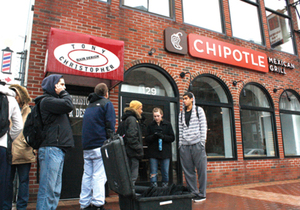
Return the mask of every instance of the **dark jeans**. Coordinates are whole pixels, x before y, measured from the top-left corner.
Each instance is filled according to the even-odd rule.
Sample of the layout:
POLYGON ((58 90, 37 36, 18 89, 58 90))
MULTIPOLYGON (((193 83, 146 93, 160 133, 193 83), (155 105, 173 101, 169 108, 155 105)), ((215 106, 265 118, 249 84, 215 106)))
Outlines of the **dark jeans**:
POLYGON ((165 159, 160 159, 150 158, 150 179, 151 183, 157 183, 157 177, 158 167, 158 163, 160 162, 162 178, 162 182, 164 183, 168 183, 169 179, 169 168, 170 160, 169 158, 165 159))
POLYGON ((7 161, 6 156, 6 148, 2 147, 0 147, 0 205, 1 209, 3 207, 4 199, 4 198, 7 193, 6 191, 7 187, 7 183, 9 182, 10 174, 10 168, 11 168, 7 161))
POLYGON ((5 199, 4 201, 3 210, 9 210, 12 208, 13 194, 13 183, 15 176, 16 172, 18 173, 19 185, 18 189, 17 208, 18 210, 22 210, 22 209, 26 210, 28 202, 29 196, 29 172, 31 167, 31 163, 25 163, 27 164, 23 164, 11 165, 11 171, 10 180, 8 183, 5 199))

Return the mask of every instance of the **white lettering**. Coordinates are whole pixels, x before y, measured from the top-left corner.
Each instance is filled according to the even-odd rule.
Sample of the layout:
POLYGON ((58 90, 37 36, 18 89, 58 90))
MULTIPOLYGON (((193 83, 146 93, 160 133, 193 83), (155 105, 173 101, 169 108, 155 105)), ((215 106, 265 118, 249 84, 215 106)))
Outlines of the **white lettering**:
POLYGON ((258 60, 259 66, 264 67, 265 67, 264 62, 263 58, 264 60, 264 57, 262 56, 258 56, 258 60))
POLYGON ((248 56, 250 53, 243 51, 242 52, 245 56, 245 62, 248 63, 248 56))
POLYGON ((233 56, 236 61, 241 61, 242 59, 242 55, 240 51, 236 49, 233 51, 233 56), (239 56, 239 58, 236 57, 236 52, 239 56))
POLYGON ((214 55, 215 56, 216 56, 216 52, 215 45, 214 43, 211 49, 209 46, 209 42, 206 42, 206 48, 207 54, 210 54, 209 51, 212 51, 214 55))
POLYGON ((258 63, 255 63, 253 54, 251 54, 251 60, 253 65, 258 66, 258 63))
POLYGON ((227 58, 227 56, 231 55, 231 49, 228 47, 224 46, 223 50, 224 48, 224 58, 227 58))
POLYGON ((198 49, 197 44, 198 43, 202 44, 204 43, 200 40, 195 40, 194 45, 195 50, 198 52, 202 53, 203 51, 203 49, 198 49))

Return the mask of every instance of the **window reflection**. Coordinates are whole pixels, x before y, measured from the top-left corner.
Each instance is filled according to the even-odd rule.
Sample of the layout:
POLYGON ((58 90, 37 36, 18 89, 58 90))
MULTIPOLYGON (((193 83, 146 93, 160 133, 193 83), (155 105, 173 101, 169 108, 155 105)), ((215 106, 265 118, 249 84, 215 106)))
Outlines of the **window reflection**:
POLYGON ((269 30, 270 43, 272 48, 289 53, 294 53, 294 45, 292 37, 291 23, 291 19, 289 14, 288 14, 286 1, 265 0, 265 5, 268 24, 269 30), (274 13, 277 12, 276 14, 274 13), (281 13, 282 15, 279 14, 281 13))
POLYGON ((121 86, 121 91, 124 92, 139 94, 152 95, 161 96, 165 96, 174 97, 174 92, 172 87, 166 77, 164 76, 159 72, 151 68, 143 67, 132 70, 132 71, 129 72, 121 86))
POLYGON ((207 155, 209 159, 218 158, 234 158, 235 155, 233 151, 233 137, 232 118, 233 108, 232 101, 226 93, 225 88, 221 83, 212 77, 206 76, 199 76, 193 80, 192 84, 193 88, 192 91, 195 96, 196 100, 196 105, 200 106, 204 109, 206 116, 208 128, 207 135, 206 149, 207 155), (207 105, 207 103, 211 103, 214 105, 207 105))
POLYGON ((222 31, 222 20, 220 10, 220 1, 218 0, 209 0, 211 1, 203 0, 182 0, 183 14, 183 16, 184 22, 190 24, 201 27, 211 30, 216 31, 221 33, 222 31))
POLYGON ((241 105, 244 105, 258 107, 265 107, 269 108, 270 106, 269 102, 265 94, 261 89, 256 86, 252 85, 248 85, 244 87, 244 88, 246 92, 245 96, 243 95, 241 96, 240 101, 241 105))
POLYGON ((252 4, 239 0, 229 0, 230 18, 231 16, 232 30, 233 36, 259 44, 263 44, 261 28, 261 24, 259 18, 258 9, 259 9, 257 4, 252 4))
POLYGON ((256 111, 252 110, 241 110, 242 127, 242 131, 244 151, 244 157, 259 156, 275 156, 275 150, 273 133, 271 115, 269 112, 256 111))
POLYGON ((297 96, 293 92, 289 91, 286 91, 281 94, 279 106, 280 108, 280 115, 282 134, 284 149, 285 156, 300 156, 300 102, 297 96))
POLYGON ((157 14, 164 16, 170 17, 170 0, 124 0, 123 3, 124 6, 126 6, 141 10, 157 14))
POLYGON ((244 153, 244 157, 273 157, 276 155, 275 148, 274 120, 274 110, 269 101, 267 97, 266 92, 257 86, 255 85, 249 84, 244 87, 246 91, 246 97, 241 93, 240 97, 241 113, 242 136, 244 153))

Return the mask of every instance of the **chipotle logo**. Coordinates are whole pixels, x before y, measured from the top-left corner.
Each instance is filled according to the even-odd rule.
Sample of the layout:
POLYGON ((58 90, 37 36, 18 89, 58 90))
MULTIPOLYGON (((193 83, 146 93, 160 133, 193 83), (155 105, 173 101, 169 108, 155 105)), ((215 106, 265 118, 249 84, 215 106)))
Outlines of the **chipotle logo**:
POLYGON ((120 65, 120 60, 115 54, 108 50, 104 48, 98 46, 82 43, 70 43, 64 44, 59 46, 55 48, 54 53, 55 58, 62 64, 72 69, 84 72, 93 73, 105 73, 113 71, 117 69, 120 65))

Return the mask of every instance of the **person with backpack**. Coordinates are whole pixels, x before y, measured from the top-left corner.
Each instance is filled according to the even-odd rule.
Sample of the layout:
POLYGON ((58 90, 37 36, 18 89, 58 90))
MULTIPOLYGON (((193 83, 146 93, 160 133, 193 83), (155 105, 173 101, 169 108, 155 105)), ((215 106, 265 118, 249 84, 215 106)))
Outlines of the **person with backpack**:
MULTIPOLYGON (((8 210, 12 209, 13 193, 13 183, 16 173, 18 174, 18 178, 19 182, 17 193, 18 196, 17 201, 17 206, 16 204, 17 209, 26 209, 29 197, 29 174, 31 166, 31 163, 35 162, 36 160, 35 156, 33 152, 33 148, 27 145, 24 138, 23 133, 20 133, 18 137, 13 141, 12 146, 12 161, 10 178, 7 189, 3 209, 8 210)), ((9 89, 13 90, 16 94, 16 99, 18 103, 19 107, 21 111, 23 125, 25 123, 27 116, 31 111, 28 103, 32 100, 31 99, 28 93, 27 89, 17 84, 12 84, 14 85, 10 85, 9 89)))
POLYGON ((91 93, 88 97, 89 104, 85 111, 82 126, 82 141, 84 164, 84 170, 82 180, 81 190, 79 203, 81 209, 95 209, 104 210, 105 198, 105 184, 107 180, 101 153, 101 148, 104 142, 107 138, 109 132, 115 132, 116 116, 112 102, 108 98, 109 96, 107 84, 103 83, 99 83, 95 88, 93 93, 91 93))
POLYGON ((143 149, 142 132, 139 123, 140 118, 141 120, 142 109, 143 107, 141 102, 136 100, 132 100, 129 105, 129 107, 124 108, 124 113, 122 117, 122 121, 119 126, 117 132, 119 135, 123 136, 124 140, 125 148, 131 173, 131 177, 134 185, 138 177, 139 161, 141 159, 142 159, 144 154, 143 149))
POLYGON ((171 123, 163 119, 163 113, 162 109, 155 107, 152 112, 154 120, 148 125, 147 129, 147 133, 145 139, 148 145, 148 154, 150 165, 150 178, 151 186, 157 187, 158 164, 160 163, 161 168, 162 182, 162 187, 168 187, 169 177, 169 169, 170 161, 172 157, 172 143, 175 139, 175 138, 171 123))
POLYGON ((40 100, 40 110, 42 119, 44 126, 43 132, 44 134, 44 139, 38 151, 38 156, 40 167, 40 172, 39 189, 38 191, 36 209, 39 210, 49 210, 56 209, 60 198, 62 183, 62 176, 65 154, 70 148, 74 147, 73 133, 69 119, 69 114, 74 108, 72 101, 72 99, 66 89, 64 79, 62 75, 52 74, 43 79, 42 83, 43 95, 36 98, 35 103, 40 100))
POLYGON ((193 197, 194 202, 200 202, 206 200, 207 173, 207 158, 205 148, 206 139, 207 135, 207 124, 206 117, 204 111, 201 107, 197 107, 194 95, 190 92, 186 92, 183 96, 183 108, 179 115, 179 152, 182 169, 183 169, 187 185, 195 196, 194 199, 193 197), (198 176, 199 188, 197 186, 197 172, 198 176))
POLYGON ((14 91, 5 86, 4 87, 5 83, 0 81, 0 140, 0 205, 1 209, 3 206, 5 195, 6 195, 7 183, 9 183, 10 178, 11 150, 11 145, 12 141, 20 134, 23 128, 22 118, 20 110, 17 102, 15 98, 16 95, 14 91), (10 126, 10 121, 12 125, 10 126))

